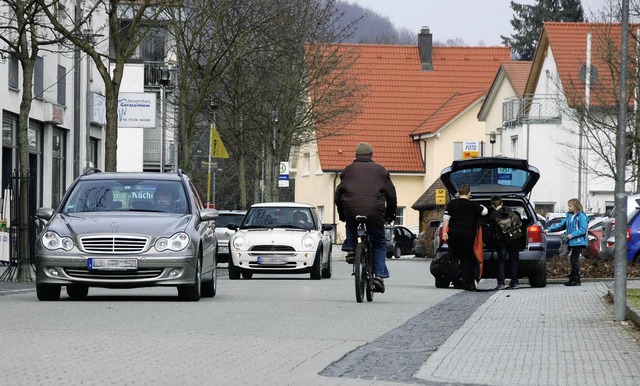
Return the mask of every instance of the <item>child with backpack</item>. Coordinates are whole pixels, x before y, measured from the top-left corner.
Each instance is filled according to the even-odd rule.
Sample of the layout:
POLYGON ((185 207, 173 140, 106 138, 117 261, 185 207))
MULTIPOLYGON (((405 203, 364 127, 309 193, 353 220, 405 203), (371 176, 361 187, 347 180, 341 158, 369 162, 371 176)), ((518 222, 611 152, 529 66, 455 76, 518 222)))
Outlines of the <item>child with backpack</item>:
POLYGON ((505 285, 506 267, 508 265, 511 279, 508 288, 513 289, 519 288, 518 269, 520 242, 522 235, 522 225, 520 217, 518 213, 503 205, 502 199, 498 196, 494 196, 489 199, 494 210, 491 214, 489 221, 492 222, 490 228, 494 230, 495 243, 497 251, 497 261, 498 265, 497 280, 498 284, 496 288, 498 290, 508 289, 505 285))

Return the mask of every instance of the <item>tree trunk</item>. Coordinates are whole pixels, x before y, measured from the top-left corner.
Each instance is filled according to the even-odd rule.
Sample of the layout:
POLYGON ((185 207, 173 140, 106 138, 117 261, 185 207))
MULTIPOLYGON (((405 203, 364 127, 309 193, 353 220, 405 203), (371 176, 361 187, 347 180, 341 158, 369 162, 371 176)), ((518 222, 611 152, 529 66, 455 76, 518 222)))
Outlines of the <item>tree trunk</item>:
POLYGON ((241 209, 247 209, 247 192, 246 175, 246 171, 245 156, 241 152, 238 162, 239 189, 240 199, 240 203, 241 209))
POLYGON ((112 172, 117 172, 117 150, 118 128, 118 98, 121 80, 123 73, 124 63, 115 65, 112 77, 110 82, 105 82, 106 115, 105 138, 105 171, 112 172))
POLYGON ((29 210, 29 181, 30 175, 28 135, 29 129, 29 115, 31 107, 32 96, 32 87, 34 67, 34 62, 29 58, 21 60, 23 73, 22 92, 23 90, 22 99, 20 105, 20 110, 18 134, 19 171, 18 175, 19 179, 19 185, 17 195, 19 202, 18 231, 18 259, 17 282, 31 282, 30 249, 30 245, 29 224, 31 217, 29 210))

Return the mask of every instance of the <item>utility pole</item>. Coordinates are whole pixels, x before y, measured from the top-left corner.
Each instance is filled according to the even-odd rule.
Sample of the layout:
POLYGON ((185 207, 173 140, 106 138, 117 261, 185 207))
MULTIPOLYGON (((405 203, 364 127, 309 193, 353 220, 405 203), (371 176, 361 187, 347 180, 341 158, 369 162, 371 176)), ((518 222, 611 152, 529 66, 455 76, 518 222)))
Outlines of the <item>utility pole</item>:
POLYGON ((618 130, 616 141, 616 169, 615 202, 616 211, 615 215, 616 225, 614 233, 616 242, 614 249, 614 321, 618 322, 626 320, 627 288, 627 258, 626 227, 627 221, 625 185, 626 151, 626 130, 627 88, 626 84, 627 80, 628 29, 629 11, 629 0, 622 0, 621 41, 621 56, 619 69, 620 79, 618 130))

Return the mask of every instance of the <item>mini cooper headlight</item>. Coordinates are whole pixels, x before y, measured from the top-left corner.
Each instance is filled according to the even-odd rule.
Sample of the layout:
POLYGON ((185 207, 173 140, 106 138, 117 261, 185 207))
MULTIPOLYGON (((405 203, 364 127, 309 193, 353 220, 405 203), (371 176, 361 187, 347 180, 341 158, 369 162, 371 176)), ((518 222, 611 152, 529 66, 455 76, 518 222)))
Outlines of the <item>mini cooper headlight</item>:
POLYGON ((41 241, 44 247, 49 250, 53 250, 62 249, 66 251, 70 251, 73 247, 73 240, 69 237, 63 237, 59 236, 56 232, 48 231, 43 234, 41 241))
POLYGON ((242 249, 245 245, 246 241, 244 237, 240 236, 233 238, 233 247, 236 249, 242 249))
POLYGON ((176 251, 174 252, 180 251, 186 248, 189 244, 190 240, 189 236, 185 233, 181 232, 175 234, 169 238, 160 238, 156 241, 155 245, 155 249, 160 252, 167 250, 176 251))
POLYGON ((303 238, 302 243, 302 248, 305 250, 312 250, 315 245, 315 243, 312 237, 308 236, 307 236, 303 238))

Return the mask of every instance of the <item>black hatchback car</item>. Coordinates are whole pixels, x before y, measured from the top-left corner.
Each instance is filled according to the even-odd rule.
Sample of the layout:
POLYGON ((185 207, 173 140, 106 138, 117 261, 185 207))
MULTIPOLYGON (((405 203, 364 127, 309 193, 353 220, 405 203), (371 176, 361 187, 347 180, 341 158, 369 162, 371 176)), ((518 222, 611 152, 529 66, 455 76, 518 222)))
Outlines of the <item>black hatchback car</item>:
POLYGON ((416 239, 416 235, 407 228, 400 225, 395 225, 393 226, 385 226, 386 254, 388 259, 395 257, 395 258, 399 258, 403 255, 415 254, 414 247, 414 240, 416 239))
MULTIPOLYGON (((466 184, 470 186, 472 195, 470 199, 491 209, 490 200, 491 196, 498 195, 502 198, 504 205, 517 212, 521 217, 524 236, 521 240, 520 247, 518 273, 519 278, 527 277, 532 287, 545 287, 547 282, 546 273, 546 238, 543 228, 529 199, 529 195, 540 177, 540 173, 536 167, 529 165, 528 160, 502 157, 481 157, 455 161, 441 172, 440 178, 446 187, 451 198, 456 195, 461 184, 466 184)), ((483 271, 482 278, 497 278, 497 254, 485 246, 483 271)), ((442 232, 442 227, 440 221, 433 221, 430 225, 437 228, 434 242, 436 255, 447 253, 448 247, 445 243, 439 249, 442 232)), ((450 281, 440 279, 436 281, 436 287, 445 288, 450 285, 450 281)))

